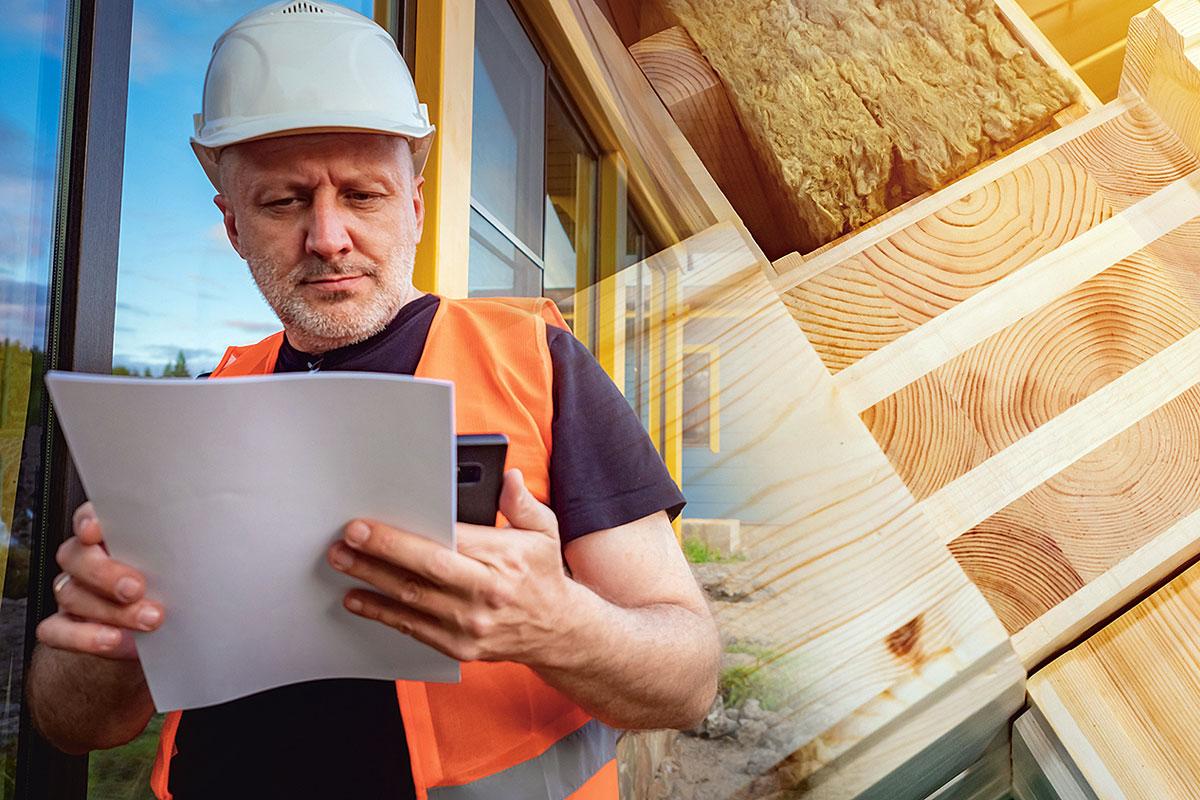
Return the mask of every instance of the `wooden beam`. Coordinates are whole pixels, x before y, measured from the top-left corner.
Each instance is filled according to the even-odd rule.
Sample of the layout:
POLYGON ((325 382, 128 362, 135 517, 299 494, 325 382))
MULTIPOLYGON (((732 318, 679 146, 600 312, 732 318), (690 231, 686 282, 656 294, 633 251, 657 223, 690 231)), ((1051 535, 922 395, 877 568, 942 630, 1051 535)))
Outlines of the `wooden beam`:
POLYGON ((1012 737, 1012 794, 1016 800, 1100 800, 1081 775, 1037 709, 1029 709, 1014 722, 1012 737))
POLYGON ((1024 672, 996 617, 932 533, 925 518, 865 428, 840 400, 829 375, 772 290, 742 229, 725 223, 650 258, 645 268, 677 275, 680 305, 688 310, 688 345, 718 349, 726 388, 721 397, 722 441, 716 469, 741 482, 728 488, 742 516, 759 515, 771 521, 770 534, 741 562, 732 563, 730 578, 751 593, 745 602, 721 604, 718 623, 730 635, 750 635, 771 654, 762 663, 761 676, 779 686, 777 735, 786 740, 776 772, 788 787, 803 786, 810 797, 921 797, 933 792, 977 761, 1023 701, 1024 672))
POLYGON ((686 31, 676 25, 644 39, 629 48, 631 54, 722 191, 739 214, 746 227, 769 258, 777 258, 791 251, 805 233, 793 224, 795 219, 786 214, 778 214, 770 199, 786 189, 782 186, 767 185, 772 173, 763 169, 752 151, 722 82, 686 31))
POLYGON ((1141 799, 1193 796, 1200 781, 1200 762, 1194 742, 1200 715, 1195 699, 1200 682, 1200 568, 1193 566, 1104 628, 1039 671, 1029 682, 1030 705, 1040 713, 1047 731, 1060 745, 1067 761, 1096 796, 1141 799))
POLYGON ((656 240, 669 244, 678 242, 719 222, 736 220, 738 216, 704 167, 594 0, 517 0, 603 151, 619 151, 627 162, 630 191, 634 201, 656 240))
POLYGON ((986 186, 1057 149, 1063 145, 1117 118, 1128 111, 1134 105, 1128 101, 1115 101, 1102 109, 1018 149, 988 166, 913 204, 831 247, 805 257, 794 255, 775 261, 775 269, 779 276, 774 285, 778 291, 784 292, 842 263, 855 254, 887 239, 922 219, 963 199, 986 186))
POLYGON ((470 194, 474 45, 474 3, 455 0, 420 0, 417 15, 415 82, 419 98, 427 104, 431 120, 437 128, 424 174, 425 224, 414 267, 414 284, 420 289, 450 297, 465 297, 467 293, 467 268, 469 257, 470 194))
POLYGON ((866 355, 835 376, 839 389, 851 406, 861 412, 880 401, 1116 263, 1133 255, 1160 237, 1200 215, 1200 173, 1193 173, 1127 210, 1116 215, 1019 270, 993 284, 884 347, 866 355))
POLYGON ((1200 49, 1200 5, 1192 0, 1163 0, 1133 20, 1130 26, 1121 92, 1139 94, 1196 154, 1200 156, 1200 49))

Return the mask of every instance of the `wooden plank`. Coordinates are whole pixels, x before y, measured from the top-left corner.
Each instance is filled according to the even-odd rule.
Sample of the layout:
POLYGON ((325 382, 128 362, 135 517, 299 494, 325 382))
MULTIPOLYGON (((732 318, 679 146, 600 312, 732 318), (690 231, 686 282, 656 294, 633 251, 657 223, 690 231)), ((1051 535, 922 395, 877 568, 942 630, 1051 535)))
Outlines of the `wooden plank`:
POLYGON ((1200 752, 1194 735, 1200 716, 1195 698, 1200 688, 1200 567, 1193 566, 1116 620, 1041 670, 1029 683, 1030 704, 1042 714, 1048 728, 1096 796, 1132 798, 1194 798, 1200 790, 1200 752))
POLYGON ((414 76, 418 96, 427 104, 431 121, 437 129, 424 173, 425 227, 414 265, 414 284, 422 290, 452 297, 466 297, 469 243, 470 185, 472 142, 472 87, 474 63, 474 4, 442 0, 427 0, 420 4, 416 17, 417 41, 414 76))
POLYGON ((1012 789, 1015 800, 1100 800, 1086 783, 1037 709, 1029 709, 1014 722, 1012 734, 1012 789))
POLYGON ((1200 74, 1195 47, 1200 38, 1200 6, 1192 0, 1162 0, 1130 24, 1127 49, 1126 67, 1127 77, 1122 78, 1122 93, 1130 92, 1142 96, 1147 103, 1195 154, 1200 154, 1200 74))
POLYGON ((750 149, 744 132, 720 79, 685 30, 675 25, 629 47, 631 54, 718 185, 740 216, 747 229, 769 258, 777 258, 787 253, 802 234, 793 224, 794 220, 787 214, 777 214, 777 205, 770 198, 784 189, 780 186, 766 187, 767 175, 750 149))
POLYGON ((991 743, 982 758, 939 790, 928 796, 927 800, 1008 800, 1012 783, 1010 732, 1006 730, 991 743))
POLYGON ((842 263, 871 246, 876 245, 917 222, 957 202, 1014 171, 1056 150, 1063 144, 1118 117, 1129 109, 1131 102, 1117 101, 1082 119, 1016 150, 1004 158, 903 209, 902 213, 891 215, 834 246, 806 257, 794 256, 776 262, 776 270, 780 277, 773 283, 777 291, 784 292, 842 263))
POLYGON ((812 797, 924 796, 969 767, 1022 703, 1024 673, 997 618, 930 529, 912 497, 864 427, 838 399, 831 378, 771 288, 741 229, 723 224, 649 259, 646 268, 677 274, 681 304, 705 324, 694 329, 688 344, 711 346, 720 353, 722 374, 739 374, 738 384, 720 398, 723 418, 757 420, 757 432, 738 443, 722 440, 722 466, 745 474, 754 491, 742 501, 777 523, 745 559, 732 565, 729 581, 744 586, 752 599, 720 605, 717 621, 728 636, 751 635, 769 655, 761 670, 779 688, 777 736, 787 739, 777 775, 812 797))
POLYGON ((1193 423, 1200 413, 1200 389, 1193 388, 1131 427, 950 543, 951 551, 986 596, 1010 632, 1016 633, 1127 558, 1200 508, 1200 432, 1193 423))
POLYGON ((1062 295, 1116 263, 1133 255, 1154 240, 1200 215, 1200 171, 1175 182, 1150 197, 1078 235, 1020 269, 978 291, 893 342, 863 357, 836 375, 837 387, 852 407, 861 412, 1062 295))
POLYGON ((1108 384, 922 502, 919 506, 934 526, 935 535, 946 544, 977 525, 1115 437, 1140 420, 1179 397, 1200 381, 1200 335, 1192 333, 1108 384))
POLYGON ((918 500, 924 499, 1136 366, 1200 327, 1200 317, 1176 290, 1167 270, 1151 255, 1143 251, 1116 264, 1040 310, 1024 318, 865 411, 862 418, 918 500))

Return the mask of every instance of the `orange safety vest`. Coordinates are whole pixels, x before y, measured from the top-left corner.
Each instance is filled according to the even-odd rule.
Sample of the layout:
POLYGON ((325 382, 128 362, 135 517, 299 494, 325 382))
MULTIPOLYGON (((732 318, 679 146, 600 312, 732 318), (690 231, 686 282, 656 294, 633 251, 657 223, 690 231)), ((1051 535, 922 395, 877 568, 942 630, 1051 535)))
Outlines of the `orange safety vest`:
MULTIPOLYGON (((461 683, 449 684, 397 681, 397 697, 406 733, 417 797, 428 800, 617 800, 616 732, 594 718, 524 665, 505 662, 469 662, 461 664, 461 683)), ((545 504, 549 497, 549 462, 553 413, 552 370, 545 325, 567 326, 552 301, 541 298, 451 300, 441 298, 415 376, 453 381, 458 389, 454 400, 458 434, 504 432, 510 440, 506 468, 519 467, 532 494, 545 504)), ((211 377, 272 374, 284 335, 281 331, 252 346, 229 348, 211 377)), ((169 766, 182 711, 167 714, 151 779, 152 788, 159 800, 169 800, 169 766)))

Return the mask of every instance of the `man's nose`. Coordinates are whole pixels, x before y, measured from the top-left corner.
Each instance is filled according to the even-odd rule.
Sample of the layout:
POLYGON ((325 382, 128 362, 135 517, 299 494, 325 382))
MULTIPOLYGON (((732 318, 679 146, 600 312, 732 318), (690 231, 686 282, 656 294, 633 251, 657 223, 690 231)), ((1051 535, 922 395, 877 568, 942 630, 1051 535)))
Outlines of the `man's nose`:
POLYGON ((319 192, 313 198, 311 208, 311 217, 307 233, 305 246, 308 253, 315 255, 324 260, 331 260, 339 256, 349 255, 353 248, 352 240, 335 197, 319 192))

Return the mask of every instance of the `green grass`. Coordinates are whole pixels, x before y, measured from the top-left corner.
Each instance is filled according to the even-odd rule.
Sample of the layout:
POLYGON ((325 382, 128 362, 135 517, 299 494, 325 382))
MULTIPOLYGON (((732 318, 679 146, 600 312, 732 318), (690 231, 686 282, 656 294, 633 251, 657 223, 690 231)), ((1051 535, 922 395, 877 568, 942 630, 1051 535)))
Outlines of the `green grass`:
POLYGON ((685 556, 690 563, 698 564, 709 563, 724 563, 744 560, 745 556, 741 554, 730 556, 725 556, 715 549, 711 548, 704 542, 695 538, 688 538, 683 540, 682 546, 685 556))
POLYGON ((137 738, 123 746, 109 750, 95 751, 89 757, 88 800, 154 800, 150 787, 150 775, 157 751, 163 717, 159 715, 152 718, 145 731, 137 738))
POLYGON ((754 655, 755 663, 726 668, 722 670, 719 679, 719 690, 726 707, 740 707, 751 698, 756 698, 764 710, 775 710, 780 707, 783 696, 782 685, 774 661, 775 653, 763 648, 734 644, 727 647, 727 652, 754 655))

